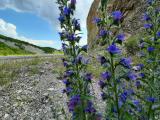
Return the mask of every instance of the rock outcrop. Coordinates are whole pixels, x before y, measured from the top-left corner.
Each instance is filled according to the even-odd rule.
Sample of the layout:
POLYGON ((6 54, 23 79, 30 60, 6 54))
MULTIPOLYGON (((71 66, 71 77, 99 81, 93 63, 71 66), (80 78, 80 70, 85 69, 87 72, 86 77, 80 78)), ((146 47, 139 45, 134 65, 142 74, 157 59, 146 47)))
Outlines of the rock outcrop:
MULTIPOLYGON (((129 36, 137 34, 141 29, 143 25, 142 18, 142 16, 146 9, 146 5, 144 1, 145 0, 113 0, 108 4, 107 8, 107 12, 112 12, 110 11, 118 10, 122 11, 124 16, 123 15, 122 27, 125 33, 129 36)), ((91 6, 88 16, 87 21, 88 39, 88 43, 90 48, 91 48, 95 47, 97 42, 96 41, 97 28, 95 24, 93 22, 93 18, 100 15, 100 10, 98 9, 100 4, 100 0, 94 0, 94 1, 91 6)))

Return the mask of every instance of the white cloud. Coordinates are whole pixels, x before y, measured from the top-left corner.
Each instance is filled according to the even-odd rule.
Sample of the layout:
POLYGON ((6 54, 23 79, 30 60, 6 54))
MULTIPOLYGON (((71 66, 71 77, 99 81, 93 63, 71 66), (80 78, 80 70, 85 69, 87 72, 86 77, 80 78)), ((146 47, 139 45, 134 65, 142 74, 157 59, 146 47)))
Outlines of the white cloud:
MULTIPOLYGON (((49 22, 55 24, 53 25, 57 25, 58 11, 58 7, 56 3, 56 0, 24 0, 1 0, 0 4, 0 8, 2 9, 9 8, 14 10, 18 12, 28 12, 33 13, 43 18, 49 22)), ((85 27, 86 23, 86 17, 87 17, 90 6, 93 1, 94 0, 77 0, 77 10, 76 15, 81 21, 82 27, 85 27)))
POLYGON ((16 30, 16 26, 10 23, 6 23, 3 19, 0 19, 0 33, 4 35, 15 37, 17 37, 18 36, 16 30))
MULTIPOLYGON (((0 9, 4 9, 9 8, 14 10, 18 12, 28 12, 33 13, 48 21, 52 26, 56 26, 56 29, 59 30, 58 22, 57 17, 58 19, 58 9, 56 4, 56 0, 0 0, 0 9)), ((77 4, 76 17, 80 19, 81 26, 82 28, 83 33, 84 31, 83 39, 87 39, 86 24, 86 20, 88 13, 90 7, 93 0, 77 0, 77 4)), ((87 40, 84 40, 86 45, 87 41, 87 40)))
POLYGON ((46 20, 53 25, 57 25, 57 21, 58 11, 55 1, 56 3, 56 0, 37 0, 39 1, 35 0, 1 0, 0 4, 0 8, 3 9, 9 8, 14 10, 18 12, 28 12, 33 13, 37 15, 46 20))
POLYGON ((41 46, 55 46, 55 44, 53 40, 35 40, 22 36, 18 34, 16 30, 16 26, 14 24, 10 23, 8 23, 2 19, 0 19, 0 34, 1 34, 14 38, 22 40, 36 45, 41 46))

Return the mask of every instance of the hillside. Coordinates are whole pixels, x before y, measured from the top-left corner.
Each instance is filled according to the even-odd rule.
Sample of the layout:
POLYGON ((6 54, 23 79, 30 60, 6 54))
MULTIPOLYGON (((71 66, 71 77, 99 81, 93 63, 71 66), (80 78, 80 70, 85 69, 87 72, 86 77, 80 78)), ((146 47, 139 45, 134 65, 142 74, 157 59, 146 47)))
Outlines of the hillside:
POLYGON ((37 54, 51 54, 58 51, 58 50, 55 49, 50 47, 43 47, 37 46, 27 42, 21 40, 10 38, 12 37, 3 36, 5 35, 0 35, 0 55, 22 55, 37 54))
POLYGON ((16 55, 14 54, 19 55, 23 55, 21 54, 27 55, 34 54, 31 52, 27 51, 16 48, 13 48, 7 45, 2 42, 0 42, 0 55, 5 55, 3 56, 8 55, 16 55))

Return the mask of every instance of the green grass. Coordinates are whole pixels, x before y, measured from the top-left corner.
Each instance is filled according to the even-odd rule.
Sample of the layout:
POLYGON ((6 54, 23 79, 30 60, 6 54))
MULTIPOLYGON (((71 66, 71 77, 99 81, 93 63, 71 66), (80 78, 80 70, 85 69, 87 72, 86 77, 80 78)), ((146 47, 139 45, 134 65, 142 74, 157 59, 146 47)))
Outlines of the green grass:
POLYGON ((53 54, 58 55, 64 55, 63 51, 57 50, 56 52, 55 50, 53 54))
MULTIPOLYGON (((141 35, 137 34, 135 35, 134 35, 128 38, 125 43, 126 54, 130 56, 135 56, 136 54, 137 52, 138 54, 139 50, 138 42, 140 38, 140 36, 141 35)), ((142 32, 142 34, 143 34, 143 33, 142 32)))
POLYGON ((13 48, 1 42, 0 43, 0 54, 1 56, 14 55, 30 55, 34 54, 28 51, 22 50, 24 49, 13 48))

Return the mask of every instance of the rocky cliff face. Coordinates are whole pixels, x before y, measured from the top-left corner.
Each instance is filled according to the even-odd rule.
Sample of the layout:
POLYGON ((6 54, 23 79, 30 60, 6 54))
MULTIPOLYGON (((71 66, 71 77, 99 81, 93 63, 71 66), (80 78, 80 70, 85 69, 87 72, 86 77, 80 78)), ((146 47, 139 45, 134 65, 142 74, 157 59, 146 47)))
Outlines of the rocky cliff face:
MULTIPOLYGON (((143 24, 142 20, 142 16, 146 9, 146 5, 144 1, 145 0, 112 0, 108 6, 107 5, 108 10, 106 11, 110 12, 115 10, 119 10, 122 11, 124 16, 123 15, 122 27, 125 33, 129 36, 137 34, 141 29, 143 24)), ((90 48, 91 48, 95 47, 97 43, 96 39, 96 35, 98 30, 95 24, 92 22, 94 17, 97 16, 97 18, 100 14, 100 12, 98 8, 98 7, 100 3, 100 0, 94 0, 94 1, 91 6, 88 16, 87 21, 88 39, 88 43, 90 48)))

